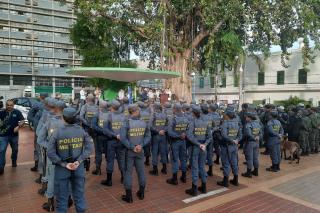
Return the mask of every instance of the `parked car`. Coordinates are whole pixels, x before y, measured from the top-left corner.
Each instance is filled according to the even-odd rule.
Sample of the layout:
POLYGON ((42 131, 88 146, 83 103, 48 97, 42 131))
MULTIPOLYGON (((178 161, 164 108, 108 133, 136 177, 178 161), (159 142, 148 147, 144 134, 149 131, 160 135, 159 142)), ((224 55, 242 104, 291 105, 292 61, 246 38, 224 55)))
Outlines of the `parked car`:
POLYGON ((29 120, 28 122, 27 118, 29 111, 33 105, 37 102, 39 102, 39 100, 35 98, 19 97, 20 98, 15 98, 13 99, 15 104, 14 108, 20 110, 25 119, 25 121, 28 125, 29 124, 29 120))

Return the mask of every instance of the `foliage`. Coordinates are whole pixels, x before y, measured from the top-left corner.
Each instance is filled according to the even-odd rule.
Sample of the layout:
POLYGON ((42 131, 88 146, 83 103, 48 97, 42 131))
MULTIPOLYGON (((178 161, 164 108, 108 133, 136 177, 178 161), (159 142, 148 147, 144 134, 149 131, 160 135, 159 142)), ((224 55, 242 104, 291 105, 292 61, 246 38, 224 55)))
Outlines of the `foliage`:
POLYGON ((306 105, 310 105, 313 104, 309 101, 307 101, 296 96, 292 97, 291 95, 289 98, 289 99, 281 101, 277 101, 277 105, 281 105, 285 107, 286 109, 290 106, 296 106, 300 103, 302 103, 306 105))

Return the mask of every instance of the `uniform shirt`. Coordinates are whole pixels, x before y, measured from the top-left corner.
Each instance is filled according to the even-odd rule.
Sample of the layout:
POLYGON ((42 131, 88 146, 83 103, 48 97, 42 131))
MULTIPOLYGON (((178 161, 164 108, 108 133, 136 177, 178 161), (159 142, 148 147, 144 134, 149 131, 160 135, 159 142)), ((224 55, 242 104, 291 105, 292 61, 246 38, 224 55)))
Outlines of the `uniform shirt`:
POLYGON ((100 110, 92 119, 92 123, 91 125, 92 127, 95 131, 96 132, 100 135, 103 135, 103 131, 106 125, 108 116, 109 116, 109 113, 105 110, 106 111, 102 111, 100 110))
POLYGON ((173 138, 174 139, 180 139, 181 135, 184 133, 186 133, 189 122, 189 120, 182 114, 184 113, 177 113, 170 121, 169 119, 168 132, 169 137, 173 138))
POLYGON ((43 147, 47 148, 49 140, 53 133, 55 131, 59 128, 58 127, 63 125, 62 116, 63 115, 54 115, 53 113, 50 117, 50 119, 47 119, 40 131, 38 135, 38 143, 43 147))
POLYGON ((136 145, 140 145, 143 147, 149 144, 151 139, 151 135, 149 126, 144 122, 146 121, 141 120, 137 117, 131 117, 130 119, 126 121, 120 130, 120 137, 121 142, 127 149, 132 150, 133 150, 136 145))
POLYGON ((223 139, 224 142, 230 143, 235 140, 238 141, 240 141, 242 138, 242 130, 240 126, 239 127, 239 122, 237 118, 233 118, 235 119, 227 120, 226 120, 222 123, 221 128, 221 135, 223 139))
POLYGON ((103 130, 103 133, 107 136, 112 139, 116 139, 117 137, 118 134, 119 136, 122 127, 126 121, 127 120, 125 115, 118 110, 119 111, 113 112, 111 112, 108 116, 107 121, 106 119, 106 124, 103 130))
POLYGON ((82 127, 76 124, 65 124, 60 126, 57 130, 53 132, 52 136, 50 137, 48 149, 48 156, 53 163, 53 164, 57 164, 65 167, 66 163, 71 161, 72 162, 79 161, 80 163, 84 160, 89 157, 93 150, 93 141, 91 137, 86 133, 82 127))
POLYGON ((5 111, 7 110, 0 111, 0 136, 18 136, 18 132, 16 133, 14 133, 14 128, 16 128, 18 126, 19 122, 24 120, 24 118, 22 114, 19 110, 15 109, 14 108, 11 112, 5 111))
POLYGON ((159 131, 164 130, 166 133, 167 129, 167 126, 168 122, 167 115, 163 112, 154 112, 152 116, 151 117, 150 124, 150 129, 153 135, 158 135, 159 133, 159 131))
POLYGON ((262 136, 262 130, 261 126, 257 120, 253 120, 255 121, 251 121, 245 124, 244 135, 247 139, 249 141, 256 141, 257 136, 260 139, 262 136))
POLYGON ((80 114, 80 120, 84 126, 89 127, 91 127, 92 120, 93 118, 98 112, 99 111, 98 106, 92 103, 87 103, 81 107, 80 114))
POLYGON ((268 121, 267 125, 267 129, 269 137, 281 138, 279 137, 284 134, 284 131, 281 124, 279 120, 275 119, 270 119, 272 120, 268 121))
POLYGON ((211 129, 207 121, 206 121, 201 118, 194 118, 190 123, 188 126, 187 135, 188 140, 194 145, 200 146, 200 144, 204 144, 207 145, 210 143, 211 143, 212 138, 211 129))

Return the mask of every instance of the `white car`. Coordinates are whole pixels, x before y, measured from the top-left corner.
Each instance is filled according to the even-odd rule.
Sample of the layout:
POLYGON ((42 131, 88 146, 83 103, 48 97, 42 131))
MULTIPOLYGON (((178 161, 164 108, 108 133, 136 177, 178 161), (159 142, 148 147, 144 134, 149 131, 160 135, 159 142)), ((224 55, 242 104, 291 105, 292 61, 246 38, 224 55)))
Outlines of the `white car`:
POLYGON ((29 111, 33 105, 37 102, 39 102, 39 100, 35 98, 31 98, 21 97, 19 98, 15 98, 13 99, 15 104, 14 107, 16 109, 20 111, 25 119, 25 123, 28 124, 29 124, 29 120, 28 122, 27 118, 29 111))

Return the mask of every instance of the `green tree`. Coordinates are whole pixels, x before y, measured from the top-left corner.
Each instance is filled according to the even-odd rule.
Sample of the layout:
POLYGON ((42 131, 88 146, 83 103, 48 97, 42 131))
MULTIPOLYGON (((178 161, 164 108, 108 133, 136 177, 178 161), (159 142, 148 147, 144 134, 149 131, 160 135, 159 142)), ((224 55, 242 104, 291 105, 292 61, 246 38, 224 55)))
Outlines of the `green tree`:
MULTIPOLYGON (((201 62, 201 53, 208 51, 206 60, 212 60, 224 68, 235 67, 240 60, 234 56, 244 55, 241 47, 246 46, 247 56, 260 51, 266 56, 270 55, 270 45, 280 45, 283 53, 283 66, 289 56, 288 50, 298 38, 303 38, 307 41, 311 39, 316 43, 316 49, 320 46, 319 34, 320 18, 320 1, 316 0, 221 0, 210 1, 206 0, 97 0, 90 1, 82 0, 75 0, 76 10, 87 19, 93 29, 100 31, 95 27, 97 20, 103 18, 106 22, 119 27, 125 32, 128 40, 137 55, 150 60, 154 67, 159 65, 159 58, 161 51, 165 57, 164 64, 166 69, 177 71, 181 73, 181 78, 171 80, 167 82, 175 94, 191 99, 191 84, 189 73, 199 66, 201 62), (161 38, 165 38, 163 43, 161 38)), ((313 59, 313 54, 308 42, 305 42, 305 48, 303 52, 304 63, 306 67, 313 59)), ((107 31, 113 34, 113 30, 107 31)))

